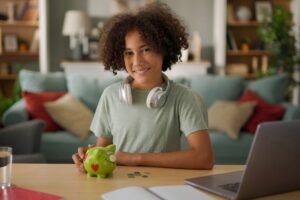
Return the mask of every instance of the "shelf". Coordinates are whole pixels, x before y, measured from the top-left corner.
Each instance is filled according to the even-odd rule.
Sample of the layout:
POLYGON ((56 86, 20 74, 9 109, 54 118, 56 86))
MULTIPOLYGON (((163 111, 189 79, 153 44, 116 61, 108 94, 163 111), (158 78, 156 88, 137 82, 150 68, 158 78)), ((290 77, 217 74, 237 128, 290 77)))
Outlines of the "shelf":
POLYGON ((31 27, 35 28, 39 26, 39 25, 38 21, 10 21, 12 22, 8 21, 0 21, 0 27, 31 27))
POLYGON ((0 80, 5 81, 13 81, 17 79, 17 75, 15 74, 0 74, 0 80))
POLYGON ((0 10, 4 12, 10 20, 0 20, 0 63, 1 67, 0 82, 0 94, 7 97, 11 97, 13 92, 14 84, 17 78, 17 75, 20 69, 24 67, 26 69, 39 63, 39 51, 37 50, 39 47, 39 43, 36 43, 38 38, 39 20, 38 13, 39 15, 39 3, 44 4, 45 2, 37 0, 0 0, 0 10), (11 14, 15 17, 10 17, 7 12, 9 8, 13 8, 11 14), (6 51, 10 49, 16 51, 6 51), (30 51, 30 49, 35 50, 37 51, 30 51), (10 35, 14 37, 6 37, 10 35), (12 48, 5 48, 10 47, 12 48))
POLYGON ((260 25, 260 22, 256 21, 231 21, 227 22, 227 24, 228 26, 237 27, 251 26, 256 27, 260 25))
POLYGON ((40 58, 39 57, 38 53, 26 52, 18 52, 14 53, 4 53, 0 54, 0 60, 4 62, 17 62, 32 61, 36 61, 40 58))
POLYGON ((239 51, 238 51, 231 50, 227 51, 227 56, 258 56, 269 55, 269 53, 265 50, 251 50, 247 52, 239 51))

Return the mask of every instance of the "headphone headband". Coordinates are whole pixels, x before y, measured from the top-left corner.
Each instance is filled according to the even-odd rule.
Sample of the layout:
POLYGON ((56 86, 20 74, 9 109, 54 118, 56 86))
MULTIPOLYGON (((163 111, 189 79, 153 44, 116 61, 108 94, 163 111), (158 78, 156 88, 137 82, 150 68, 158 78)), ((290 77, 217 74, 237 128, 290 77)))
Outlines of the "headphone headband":
MULTIPOLYGON (((147 97, 146 103, 147 107, 152 108, 157 108, 163 106, 166 101, 170 88, 170 82, 167 76, 163 73, 162 72, 162 77, 164 81, 167 85, 165 89, 164 89, 161 87, 154 87, 149 93, 147 97)), ((132 104, 131 84, 134 79, 130 76, 127 76, 121 83, 121 85, 119 89, 119 99, 127 104, 132 104)))

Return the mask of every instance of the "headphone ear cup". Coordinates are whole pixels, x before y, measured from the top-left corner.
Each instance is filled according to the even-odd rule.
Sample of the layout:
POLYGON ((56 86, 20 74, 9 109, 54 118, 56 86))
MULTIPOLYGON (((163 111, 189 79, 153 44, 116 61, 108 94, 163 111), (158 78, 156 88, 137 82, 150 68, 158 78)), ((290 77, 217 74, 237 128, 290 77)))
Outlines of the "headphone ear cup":
POLYGON ((124 96, 125 98, 124 99, 127 104, 132 104, 132 97, 130 84, 124 84, 124 91, 125 95, 124 96))
POLYGON ((148 108, 153 108, 160 107, 159 103, 160 101, 161 96, 164 95, 164 92, 162 88, 160 87, 156 87, 152 89, 149 93, 147 97, 146 104, 148 108))
POLYGON ((119 89, 119 96, 120 100, 127 104, 132 104, 132 97, 130 84, 126 83, 125 83, 121 85, 119 89))

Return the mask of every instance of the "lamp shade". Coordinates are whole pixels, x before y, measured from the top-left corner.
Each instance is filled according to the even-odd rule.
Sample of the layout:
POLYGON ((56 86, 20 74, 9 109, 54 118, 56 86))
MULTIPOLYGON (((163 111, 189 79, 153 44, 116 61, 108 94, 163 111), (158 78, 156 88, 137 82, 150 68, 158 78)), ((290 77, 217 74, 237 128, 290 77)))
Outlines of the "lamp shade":
POLYGON ((90 20, 89 18, 84 12, 76 10, 71 10, 66 12, 63 25, 63 29, 62 34, 66 36, 84 35, 90 31, 90 20))

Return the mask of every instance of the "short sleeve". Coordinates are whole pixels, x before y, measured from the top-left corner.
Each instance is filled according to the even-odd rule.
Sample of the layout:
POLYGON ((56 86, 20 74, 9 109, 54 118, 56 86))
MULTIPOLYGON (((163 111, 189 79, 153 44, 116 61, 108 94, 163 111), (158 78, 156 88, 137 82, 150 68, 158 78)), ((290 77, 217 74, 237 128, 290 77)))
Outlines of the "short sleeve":
POLYGON ((193 91, 188 89, 186 93, 183 98, 181 98, 179 109, 180 127, 181 131, 187 136, 191 133, 202 130, 207 130, 208 128, 208 119, 207 108, 201 96, 197 94, 197 93, 193 91))
POLYGON ((109 120, 109 110, 107 98, 107 93, 108 92, 104 91, 100 99, 90 127, 90 129, 97 137, 112 138, 112 137, 109 120))

